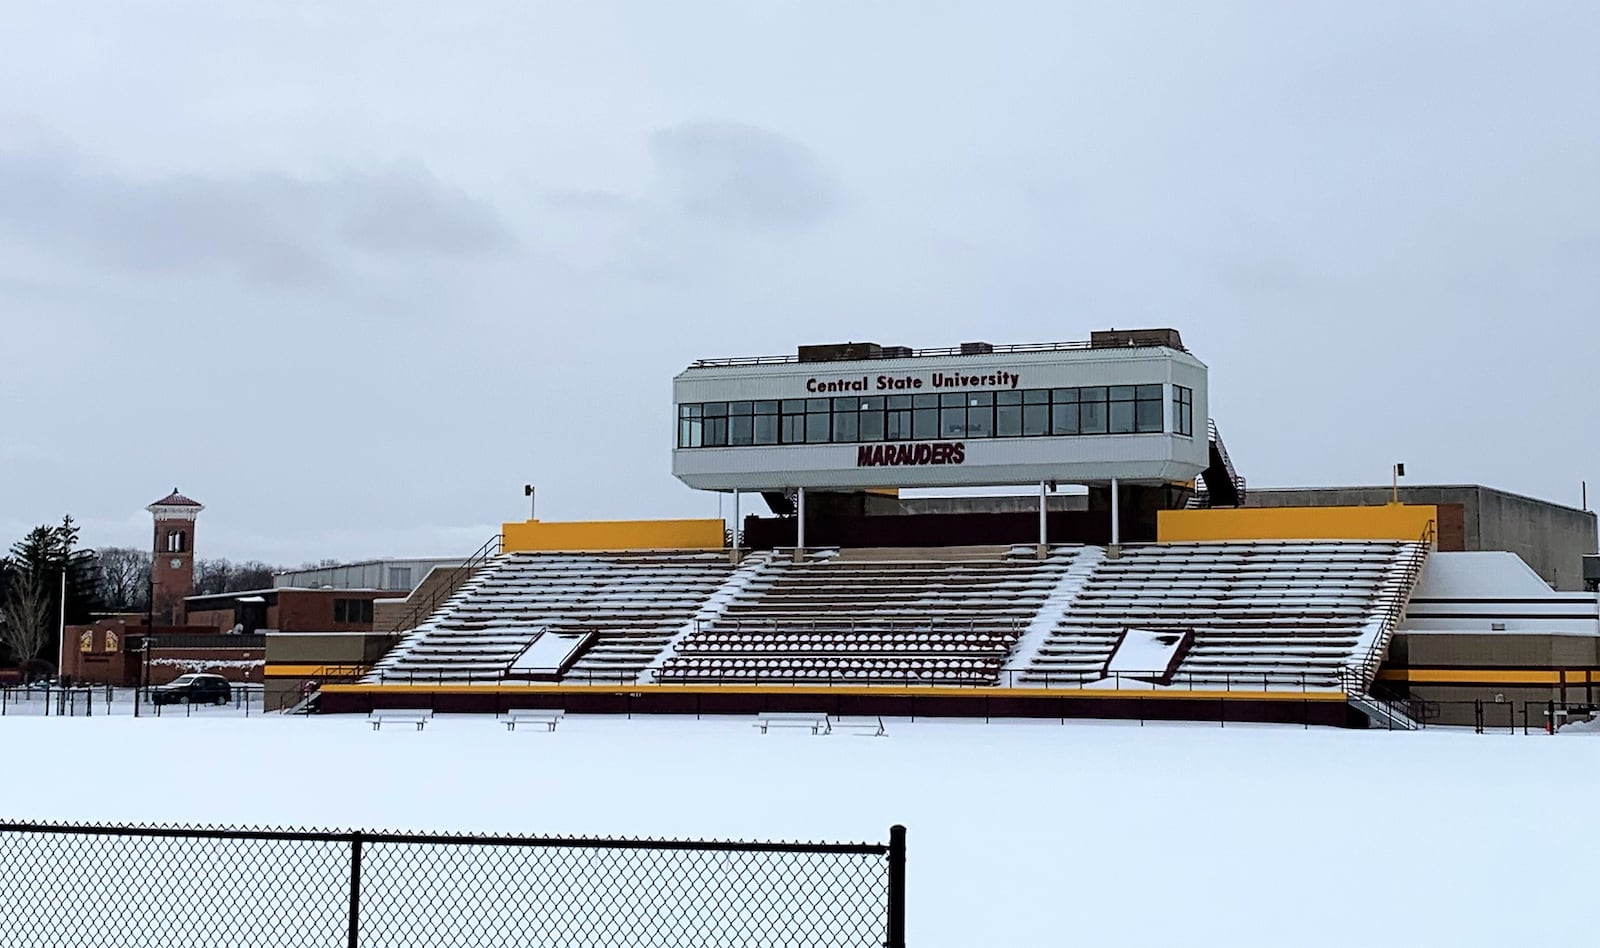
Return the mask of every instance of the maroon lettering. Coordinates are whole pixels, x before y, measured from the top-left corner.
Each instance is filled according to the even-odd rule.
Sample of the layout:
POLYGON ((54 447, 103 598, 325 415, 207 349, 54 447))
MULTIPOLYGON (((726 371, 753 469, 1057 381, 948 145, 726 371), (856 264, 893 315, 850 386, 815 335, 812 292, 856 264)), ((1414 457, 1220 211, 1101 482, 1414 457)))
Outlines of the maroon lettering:
POLYGON ((896 466, 915 466, 958 464, 964 463, 964 442, 940 442, 939 443, 868 445, 857 446, 857 467, 896 466))

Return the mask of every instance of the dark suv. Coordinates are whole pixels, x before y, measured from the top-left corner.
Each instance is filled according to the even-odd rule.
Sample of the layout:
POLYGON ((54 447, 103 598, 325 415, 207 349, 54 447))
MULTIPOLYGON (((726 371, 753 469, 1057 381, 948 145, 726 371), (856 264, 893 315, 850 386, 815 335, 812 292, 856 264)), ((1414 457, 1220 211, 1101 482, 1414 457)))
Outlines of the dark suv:
POLYGON ((169 683, 151 689, 150 696, 153 703, 158 705, 171 703, 224 705, 231 701, 232 693, 228 681, 219 675, 193 673, 183 675, 169 683))

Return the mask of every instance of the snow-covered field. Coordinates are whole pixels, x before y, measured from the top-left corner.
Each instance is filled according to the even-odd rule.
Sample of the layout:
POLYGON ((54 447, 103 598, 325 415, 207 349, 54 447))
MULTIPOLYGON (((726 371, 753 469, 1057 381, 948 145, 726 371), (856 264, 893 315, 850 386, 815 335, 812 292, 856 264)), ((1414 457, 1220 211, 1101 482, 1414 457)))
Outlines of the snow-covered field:
POLYGON ((1599 876, 1591 869, 1600 831, 1586 809, 1600 775, 1600 741, 1592 730, 1549 737, 1438 731, 1401 733, 1237 726, 890 721, 888 738, 782 732, 759 735, 749 719, 570 717, 555 731, 508 731, 488 717, 440 717, 422 733, 406 727, 374 733, 359 717, 242 717, 231 709, 198 709, 194 717, 0 718, 0 746, 15 778, 0 782, 0 819, 211 823, 567 834, 882 841, 895 821, 908 825, 908 942, 913 945, 1277 946, 1569 944, 1586 929, 1599 876), (224 784, 192 779, 197 771, 227 774, 224 784))

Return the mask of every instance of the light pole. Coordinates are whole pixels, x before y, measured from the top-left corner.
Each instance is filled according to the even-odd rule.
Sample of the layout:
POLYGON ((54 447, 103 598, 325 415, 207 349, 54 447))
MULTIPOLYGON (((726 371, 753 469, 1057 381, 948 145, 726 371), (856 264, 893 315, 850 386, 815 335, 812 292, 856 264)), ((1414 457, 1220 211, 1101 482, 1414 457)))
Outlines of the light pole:
POLYGON ((530 484, 525 484, 524 490, 525 496, 529 499, 530 507, 530 521, 536 519, 535 514, 535 487, 530 484))

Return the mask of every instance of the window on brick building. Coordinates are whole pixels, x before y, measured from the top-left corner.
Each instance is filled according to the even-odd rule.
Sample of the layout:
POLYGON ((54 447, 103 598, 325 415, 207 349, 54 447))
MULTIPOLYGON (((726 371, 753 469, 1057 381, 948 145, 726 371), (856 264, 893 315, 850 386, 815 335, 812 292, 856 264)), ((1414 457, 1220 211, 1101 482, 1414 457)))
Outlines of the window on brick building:
POLYGON ((371 623, 373 619, 373 600, 345 599, 334 599, 334 622, 339 623, 371 623))

